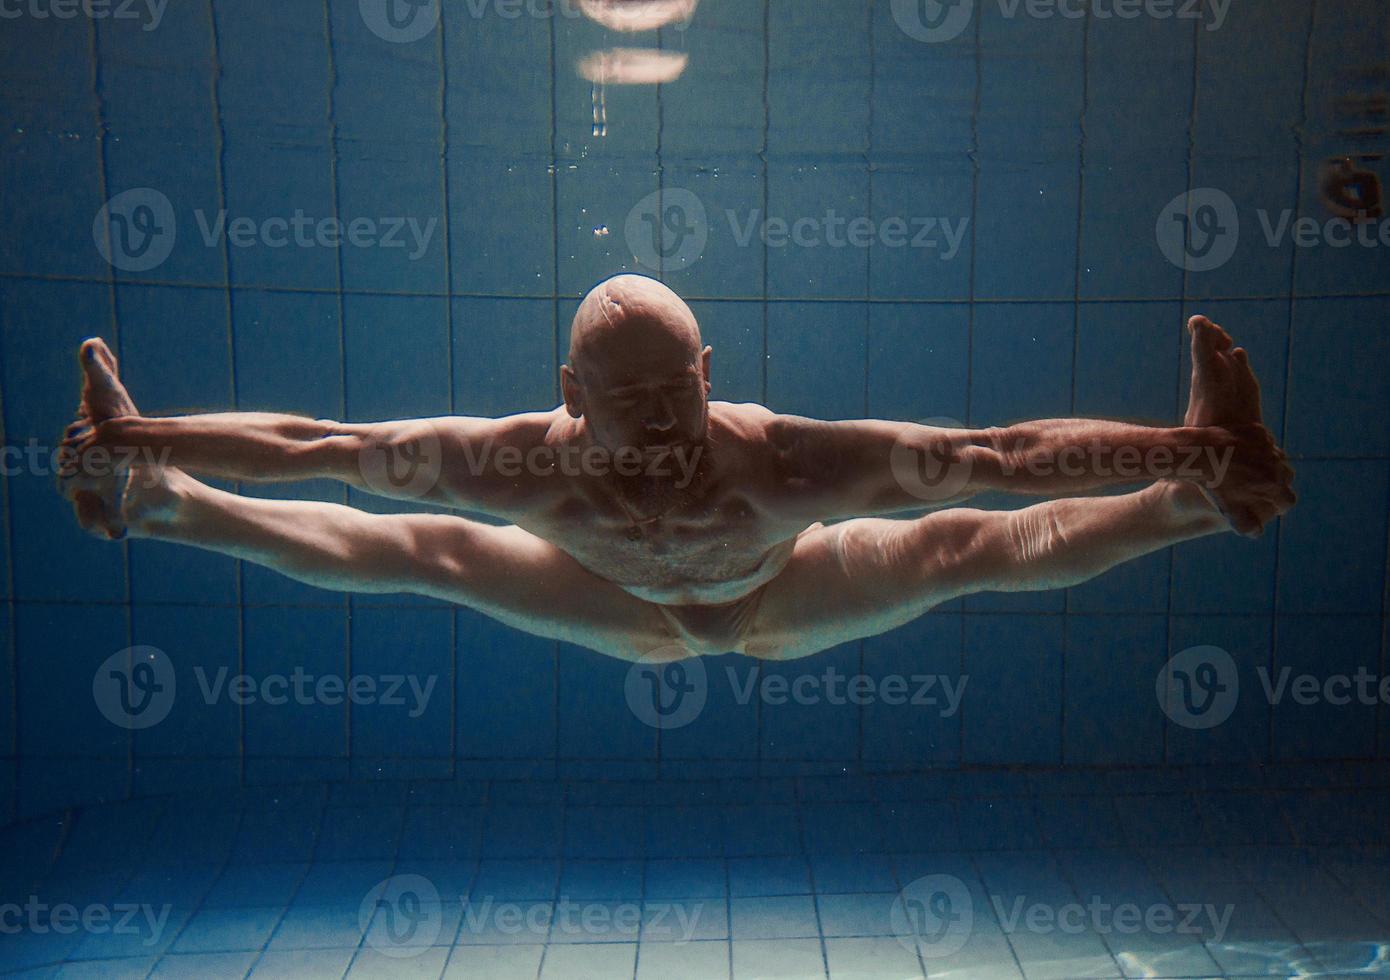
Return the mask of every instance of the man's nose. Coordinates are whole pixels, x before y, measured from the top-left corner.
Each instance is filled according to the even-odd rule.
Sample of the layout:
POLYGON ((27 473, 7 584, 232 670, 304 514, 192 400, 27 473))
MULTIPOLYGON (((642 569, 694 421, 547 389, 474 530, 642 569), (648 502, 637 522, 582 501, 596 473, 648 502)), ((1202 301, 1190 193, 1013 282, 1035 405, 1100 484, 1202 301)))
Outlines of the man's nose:
POLYGON ((669 402, 665 397, 656 397, 649 405, 644 420, 644 425, 649 431, 664 432, 669 430, 674 426, 676 418, 669 402))

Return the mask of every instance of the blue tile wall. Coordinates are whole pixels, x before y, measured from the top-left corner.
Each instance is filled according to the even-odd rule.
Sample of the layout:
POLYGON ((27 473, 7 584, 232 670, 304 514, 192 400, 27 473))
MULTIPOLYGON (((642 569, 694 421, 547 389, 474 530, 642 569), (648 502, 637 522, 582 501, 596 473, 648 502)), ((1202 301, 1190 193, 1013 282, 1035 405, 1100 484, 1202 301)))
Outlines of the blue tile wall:
POLYGON ((1388 483, 1390 479, 1390 468, 1384 460, 1305 460, 1297 463, 1299 505, 1282 519, 1280 531, 1280 558, 1277 587, 1277 611, 1283 613, 1317 613, 1378 614, 1382 607, 1388 483))
POLYGON ((239 706, 227 695, 227 684, 242 672, 240 614, 233 605, 177 605, 167 602, 158 605, 136 604, 131 613, 133 643, 163 650, 175 667, 175 696, 168 716, 155 725, 132 733, 136 792, 143 794, 175 793, 190 787, 205 790, 239 785, 241 774, 242 731, 239 706))
MULTIPOLYGON (((101 797, 312 778, 567 775, 704 777, 1000 764, 1173 765, 1372 756, 1390 747, 1390 710, 1267 703, 1259 673, 1384 670, 1390 461, 1386 249, 1269 238, 1286 218, 1328 219, 1317 183, 1327 156, 1384 154, 1384 140, 1355 120, 1390 12, 1378 2, 1230 4, 1224 22, 1017 16, 988 3, 951 39, 918 41, 900 3, 703 3, 690 26, 622 36, 577 16, 506 16, 499 5, 443 0, 440 20, 402 44, 377 35, 351 2, 240 9, 223 4, 169 5, 157 30, 124 20, 6 19, 0 43, 0 408, 6 448, 52 444, 78 401, 77 343, 94 334, 112 342, 137 402, 153 413, 242 409, 351 421, 452 413, 491 416, 555 406, 575 303, 597 280, 621 270, 656 273, 689 299, 714 350, 714 398, 826 418, 958 419, 979 426, 1074 414, 1172 422, 1188 400, 1187 315, 1212 315, 1248 350, 1263 387, 1265 419, 1295 463, 1300 505, 1256 542, 1223 535, 1167 549, 1064 593, 971 596, 891 633, 788 666, 712 657, 710 703, 689 727, 657 733, 634 718, 621 695, 628 665, 514 632, 471 611, 412 596, 342 596, 213 554, 145 541, 115 546, 84 536, 39 466, 7 474, 0 509, 0 628, 15 654, 0 667, 0 820, 101 797), (316 675, 411 673, 440 678, 425 713, 411 720, 386 705, 201 704, 195 668, 268 675, 298 667, 316 675), (969 678, 957 715, 880 703, 844 706, 739 704, 726 674, 759 667, 764 677, 823 671, 969 678), (89 668, 133 640, 167 648, 179 668, 180 698, 166 722, 131 735, 92 711, 89 668), (1210 731, 1187 730, 1163 715, 1153 685, 1165 657, 1202 643, 1226 648, 1238 666, 1242 695, 1230 719, 1210 731), (1240 228, 1231 258, 1213 271, 1183 270, 1162 254, 1155 231, 1160 211, 1179 194, 1204 187, 1230 196, 1240 228), (170 256, 147 271, 111 267, 97 212, 112 195, 144 186, 167 196, 176 218, 170 256), (212 232, 226 219, 368 218, 406 244, 288 245, 212 232), (590 83, 578 63, 613 46, 655 46, 688 60, 681 79, 658 87, 590 83), (645 216, 681 219, 683 237, 654 250, 645 216), (868 219, 869 242, 840 241, 853 219, 868 219), (769 220, 800 229, 803 243, 782 244, 769 220)), ((314 482, 219 485, 258 497, 336 501, 380 513, 423 509, 314 482)), ((374 824, 347 822, 333 845, 346 848, 374 824)), ((1022 506, 1028 499, 987 495, 980 507, 1022 506)), ((835 839, 830 813, 811 830, 835 839)), ((642 841, 670 849, 669 829, 642 841)))
POLYGON ((460 760, 495 760, 554 759, 556 752, 556 680, 557 660, 556 643, 532 637, 517 637, 514 632, 469 609, 456 612, 456 688, 455 699, 456 753, 460 760))
MULTIPOLYGON (((346 420, 343 395, 343 349, 338 298, 328 294, 240 290, 231 295, 236 379, 235 403, 225 409, 287 413, 319 419, 346 420)), ((344 607, 346 598, 290 579, 251 563, 241 564, 241 585, 244 601, 251 605, 303 603, 344 607)), ((260 498, 344 501, 347 492, 342 484, 316 480, 300 484, 243 483, 239 492, 260 498)))
MULTIPOLYGON (((231 407, 233 374, 226 294, 217 290, 122 285, 116 290, 116 308, 121 327, 120 350, 123 378, 141 411, 153 415, 179 415, 226 410, 231 407)), ((130 546, 132 597, 136 602, 183 602, 233 604, 237 601, 235 561, 163 542, 135 541, 130 546)))
POLYGON ((1057 616, 988 614, 965 615, 964 642, 964 673, 968 684, 963 705, 963 762, 979 765, 1024 764, 1057 765, 1062 761, 1061 716, 1065 638, 1062 618, 1057 616))
POLYGON ((1375 756, 1377 712, 1375 699, 1367 703, 1354 686, 1358 673, 1369 674, 1373 679, 1368 689, 1374 699, 1380 669, 1382 636, 1380 619, 1374 616, 1304 616, 1277 618, 1275 656, 1267 690, 1254 691, 1258 695, 1274 694, 1272 713, 1274 755, 1278 759, 1355 758, 1375 756), (1300 701, 1299 677, 1313 679, 1300 701))
POLYGON ((1123 616, 1075 615, 1067 617, 1064 742, 1065 761, 1075 765, 1158 764, 1164 755, 1162 715, 1153 710, 1155 695, 1154 680, 1167 656, 1164 647, 1166 623, 1161 615, 1123 616))
MULTIPOLYGON (((1167 654, 1173 656, 1193 647, 1217 647, 1230 655, 1237 668, 1238 680, 1238 697, 1229 717, 1219 725, 1206 729, 1192 729, 1161 715, 1165 727, 1167 759, 1171 762, 1181 764, 1248 763, 1268 758, 1270 749, 1272 705, 1264 694, 1261 678, 1273 676, 1274 660, 1271 642, 1274 626, 1272 616, 1209 615, 1205 616, 1177 616, 1172 619, 1167 654)), ((1162 708, 1155 699, 1147 713, 1157 713, 1162 708)))
POLYGON ((93 334, 111 335, 113 316, 109 289, 102 285, 7 279, 0 289, 0 341, 4 354, 3 369, 7 442, 26 449, 24 472, 9 478, 15 597, 25 599, 47 600, 120 601, 127 595, 124 547, 88 537, 71 518, 71 506, 57 495, 50 456, 67 423, 74 418, 80 395, 81 373, 75 356, 80 342, 93 334), (37 451, 37 464, 30 465, 27 454, 31 444, 37 451))
POLYGON ((442 778, 452 775, 453 702, 451 682, 454 672, 453 611, 446 609, 357 609, 351 621, 351 678, 375 683, 361 704, 351 705, 351 753, 357 778, 442 778))

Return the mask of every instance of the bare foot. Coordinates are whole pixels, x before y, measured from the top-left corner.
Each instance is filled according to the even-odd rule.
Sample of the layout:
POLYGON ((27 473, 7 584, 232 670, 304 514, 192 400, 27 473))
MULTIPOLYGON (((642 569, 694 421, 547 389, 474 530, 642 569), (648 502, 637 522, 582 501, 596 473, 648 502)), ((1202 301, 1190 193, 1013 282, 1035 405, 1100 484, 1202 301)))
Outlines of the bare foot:
POLYGON ((1191 339, 1192 366, 1190 399, 1185 420, 1187 426, 1228 426, 1262 422, 1259 384, 1249 365, 1247 352, 1242 348, 1233 346, 1232 338, 1222 328, 1203 316, 1193 316, 1188 323, 1191 339))
MULTIPOLYGON (((127 463, 123 454, 107 452, 98 457, 95 453, 71 453, 58 479, 61 491, 69 498, 83 530, 117 541, 154 512, 161 512, 173 504, 164 472, 152 463, 127 463)), ((82 367, 82 399, 78 407, 78 418, 64 431, 64 447, 70 449, 82 443, 99 424, 111 418, 139 414, 118 373, 115 355, 99 337, 84 342, 77 358, 82 367)))
POLYGON ((1233 346, 1232 338, 1220 327, 1202 315, 1190 318, 1192 367, 1190 399, 1184 422, 1186 426, 1223 428, 1233 437, 1231 466, 1222 485, 1202 488, 1208 498, 1238 532, 1256 538, 1268 521, 1288 510, 1296 500, 1291 488, 1292 469, 1262 422, 1260 386, 1243 348, 1233 346))

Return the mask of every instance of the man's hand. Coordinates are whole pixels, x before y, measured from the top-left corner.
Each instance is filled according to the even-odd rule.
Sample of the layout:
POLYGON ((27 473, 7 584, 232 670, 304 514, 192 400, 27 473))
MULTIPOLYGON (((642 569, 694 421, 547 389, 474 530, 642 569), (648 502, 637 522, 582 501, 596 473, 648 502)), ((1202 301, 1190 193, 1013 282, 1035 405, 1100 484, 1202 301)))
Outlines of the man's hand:
POLYGON ((1297 500, 1291 486, 1293 470, 1267 428, 1262 424, 1260 389, 1244 348, 1234 347, 1230 335, 1204 316, 1194 316, 1189 320, 1192 360, 1191 393, 1184 424, 1190 427, 1219 427, 1231 434, 1233 450, 1232 464, 1218 485, 1203 487, 1208 497, 1238 533, 1257 538, 1267 523, 1289 510, 1297 500))

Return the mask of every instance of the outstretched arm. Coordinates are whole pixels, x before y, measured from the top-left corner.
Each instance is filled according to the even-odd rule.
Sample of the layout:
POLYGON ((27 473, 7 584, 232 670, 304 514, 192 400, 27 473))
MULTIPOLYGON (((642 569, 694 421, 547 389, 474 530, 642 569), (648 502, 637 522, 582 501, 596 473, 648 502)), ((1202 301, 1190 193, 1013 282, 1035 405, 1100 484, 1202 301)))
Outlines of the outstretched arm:
POLYGON ((1260 425, 1225 428, 1213 426, 1154 427, 1097 419, 1057 419, 1025 422, 1001 428, 953 429, 879 420, 830 422, 779 415, 769 426, 769 436, 782 478, 796 491, 789 499, 821 519, 929 508, 960 502, 985 489, 1048 497, 1082 494, 1109 486, 1169 479, 1217 487, 1229 477, 1244 481, 1256 479, 1271 443, 1260 425))
POLYGON ((497 419, 454 417, 352 424, 273 413, 219 413, 161 418, 130 416, 111 418, 93 427, 77 424, 64 443, 80 455, 101 447, 109 452, 146 449, 167 464, 192 473, 251 482, 287 482, 319 478, 337 480, 378 495, 434 503, 504 516, 515 515, 535 494, 538 484, 513 468, 497 465, 499 452, 520 457, 545 440, 551 416, 540 412, 497 419))
POLYGON ((1191 400, 1183 427, 1163 428, 1091 419, 1046 420, 984 430, 947 429, 884 421, 827 422, 779 416, 767 424, 786 504, 797 516, 818 519, 936 507, 963 500, 984 489, 1052 497, 1084 493, 1111 485, 1171 480, 1201 488, 1238 533, 1256 535, 1286 501, 1292 505, 1292 469, 1261 420, 1259 385, 1243 349, 1235 348, 1228 334, 1203 316, 1189 320, 1193 366, 1191 400))

